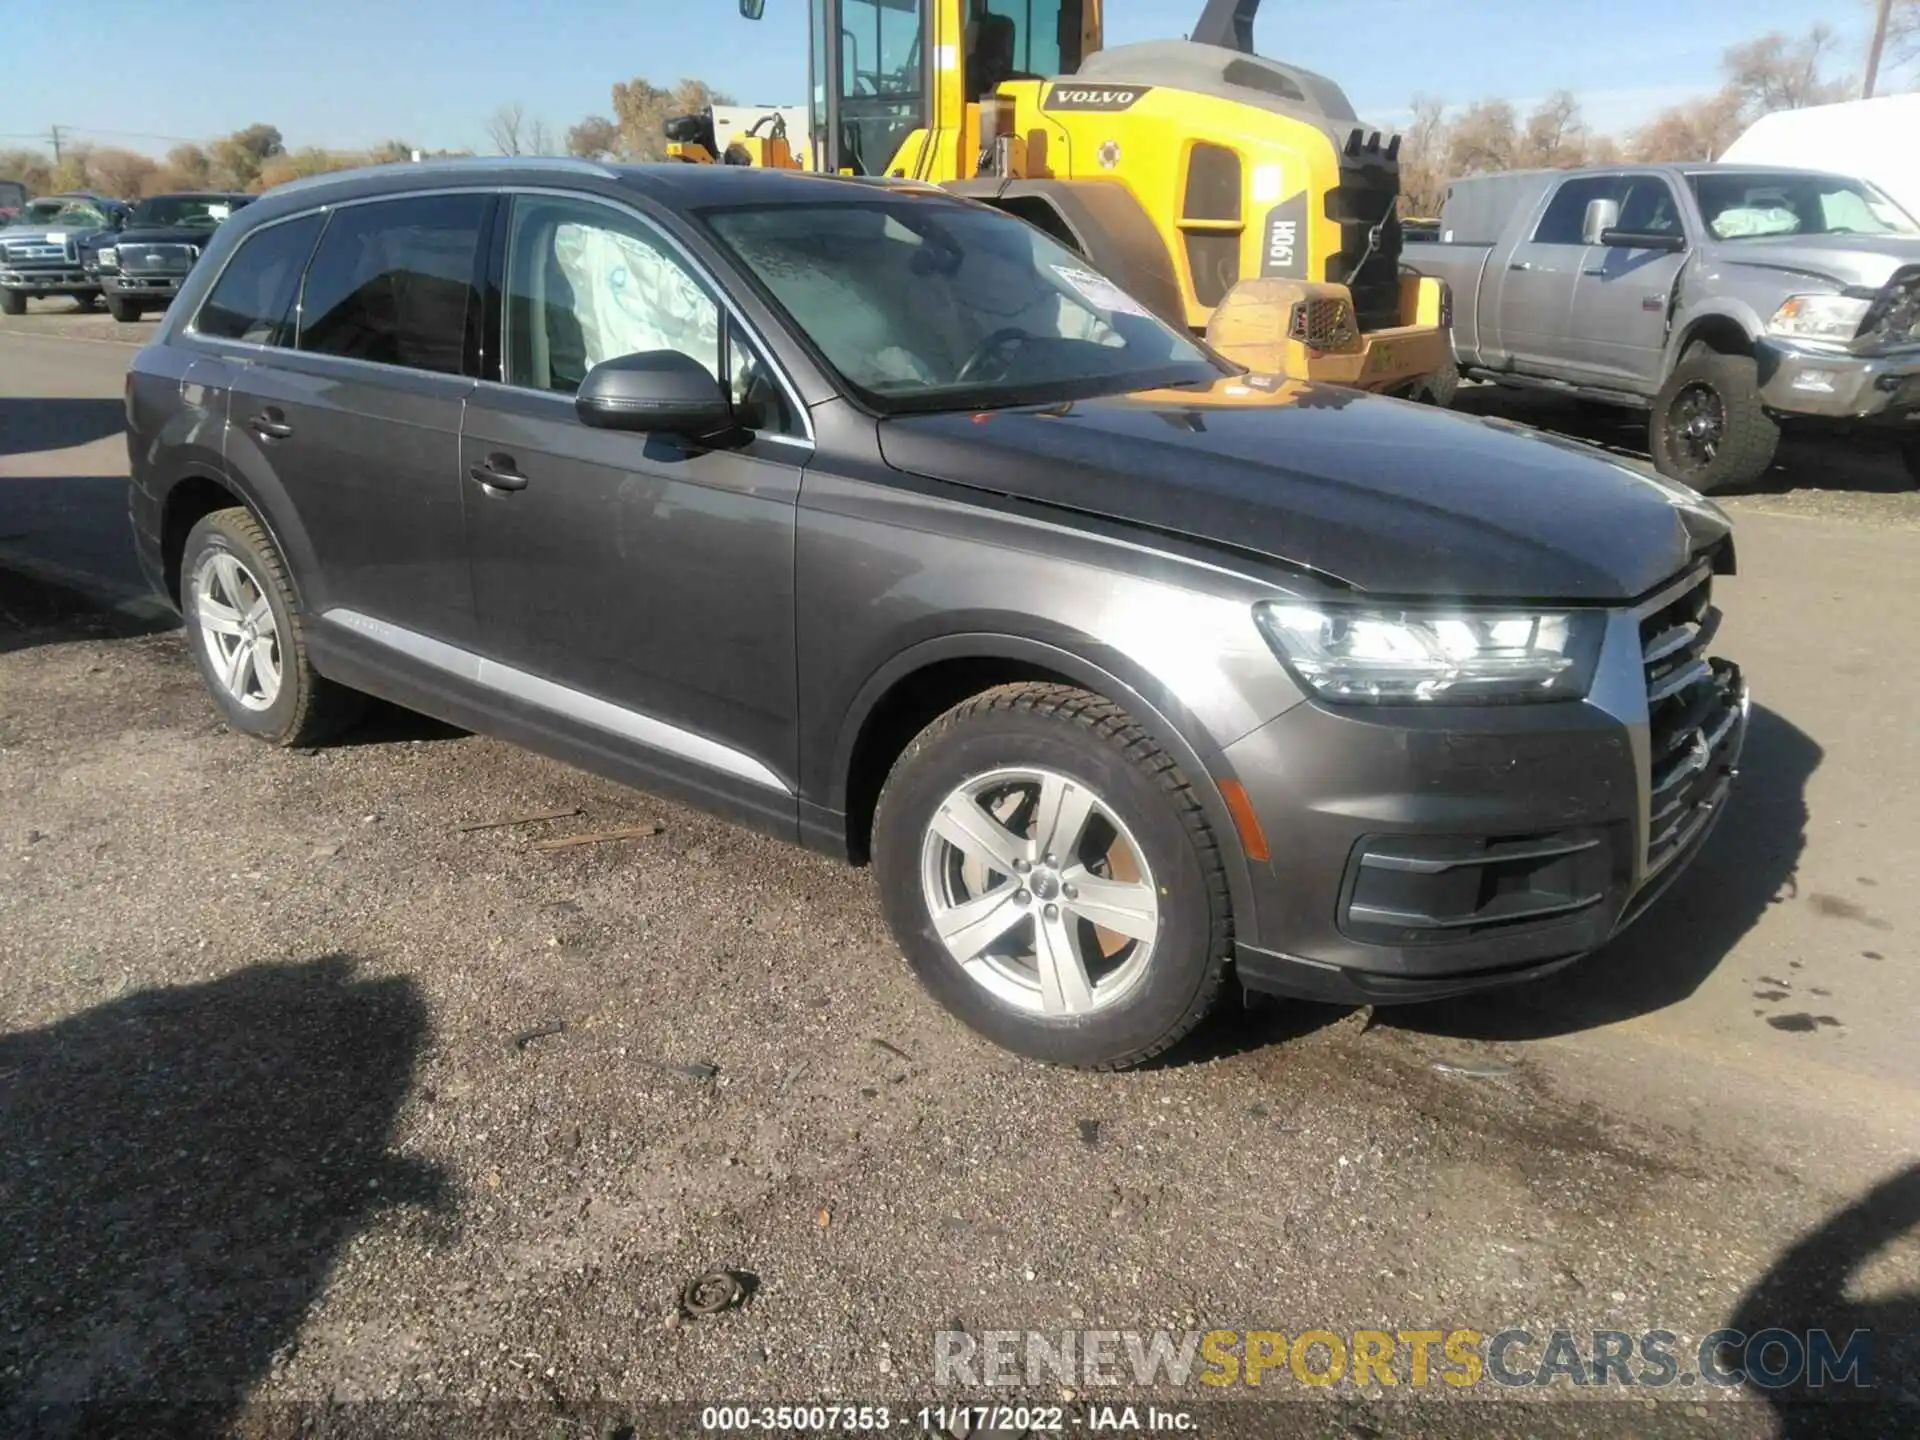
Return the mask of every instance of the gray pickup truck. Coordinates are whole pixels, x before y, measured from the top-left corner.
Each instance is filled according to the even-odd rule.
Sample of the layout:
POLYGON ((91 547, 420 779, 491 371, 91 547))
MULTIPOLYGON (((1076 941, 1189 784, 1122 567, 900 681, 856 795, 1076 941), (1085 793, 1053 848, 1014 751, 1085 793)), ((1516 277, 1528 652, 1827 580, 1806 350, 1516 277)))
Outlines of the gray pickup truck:
POLYGON ((1601 403, 1650 411, 1650 450, 1660 471, 1702 492, 1737 487, 1762 475, 1773 459, 1783 424, 1811 417, 1893 426, 1910 470, 1920 479, 1920 225, 1867 182, 1818 172, 1698 164, 1501 173, 1455 180, 1448 189, 1437 240, 1405 243, 1402 263, 1447 282, 1452 293, 1453 349, 1459 375, 1509 385, 1552 389, 1601 403))

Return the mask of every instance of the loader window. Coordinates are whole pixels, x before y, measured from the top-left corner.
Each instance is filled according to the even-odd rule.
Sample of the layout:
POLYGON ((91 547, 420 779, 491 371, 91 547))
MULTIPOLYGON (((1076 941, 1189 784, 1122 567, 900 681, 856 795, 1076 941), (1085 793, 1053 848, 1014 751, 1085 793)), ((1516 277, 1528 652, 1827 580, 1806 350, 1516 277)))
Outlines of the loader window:
POLYGON ((908 135, 927 124, 920 7, 915 0, 845 0, 841 7, 840 66, 841 162, 859 174, 882 175, 908 135))
POLYGON ((1080 60, 1083 0, 983 0, 972 0, 966 28, 966 88, 968 101, 977 101, 1008 79, 1048 78, 1074 72, 1080 60))

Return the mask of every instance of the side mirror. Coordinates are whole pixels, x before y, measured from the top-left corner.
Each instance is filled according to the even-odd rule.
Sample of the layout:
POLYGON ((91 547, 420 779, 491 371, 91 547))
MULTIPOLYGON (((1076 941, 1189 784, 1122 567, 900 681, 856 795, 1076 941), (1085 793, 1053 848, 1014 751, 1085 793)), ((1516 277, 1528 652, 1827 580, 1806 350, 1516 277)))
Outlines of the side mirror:
POLYGON ((1632 231, 1609 227, 1599 234, 1598 243, 1608 247, 1678 252, 1686 249, 1686 241, 1683 235, 1673 232, 1648 232, 1632 231))
POLYGON ((678 351, 658 350, 617 357, 592 367, 575 395, 575 409, 582 423, 596 428, 701 437, 725 430, 732 422, 730 401, 718 380, 697 361, 678 351))
POLYGON ((1584 214, 1582 229, 1582 243, 1588 246, 1605 243, 1602 237, 1604 232, 1617 226, 1620 214, 1620 203, 1612 198, 1597 198, 1588 202, 1584 214))
POLYGON ((764 0, 739 0, 739 12, 743 18, 754 21, 761 20, 764 9, 764 0))

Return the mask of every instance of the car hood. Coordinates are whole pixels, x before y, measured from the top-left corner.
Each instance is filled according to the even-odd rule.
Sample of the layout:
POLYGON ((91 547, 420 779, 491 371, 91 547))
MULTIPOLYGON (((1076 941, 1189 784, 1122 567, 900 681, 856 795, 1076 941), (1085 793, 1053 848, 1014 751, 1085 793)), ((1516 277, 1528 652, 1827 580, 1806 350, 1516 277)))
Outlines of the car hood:
POLYGON ((1644 595, 1730 533, 1730 522, 1718 508, 1685 488, 1629 470, 1596 450, 1521 427, 1339 388, 1247 377, 1200 389, 1164 390, 1004 411, 896 417, 879 424, 882 454, 897 469, 975 489, 1017 497, 1261 554, 1367 592, 1404 596, 1616 602, 1644 595))
POLYGON ((0 229, 0 245, 22 241, 34 242, 70 240, 84 242, 97 235, 104 233, 93 227, 57 224, 10 226, 0 229))
POLYGON ((1815 277, 1839 285, 1879 289, 1899 269, 1920 264, 1920 237, 1845 235, 1812 235, 1719 242, 1714 255, 1724 269, 1758 269, 1815 277))
POLYGON ((100 243, 119 246, 157 243, 176 244, 184 243, 204 246, 211 241, 215 231, 207 228, 153 226, 149 227, 131 227, 110 237, 100 236, 100 243))

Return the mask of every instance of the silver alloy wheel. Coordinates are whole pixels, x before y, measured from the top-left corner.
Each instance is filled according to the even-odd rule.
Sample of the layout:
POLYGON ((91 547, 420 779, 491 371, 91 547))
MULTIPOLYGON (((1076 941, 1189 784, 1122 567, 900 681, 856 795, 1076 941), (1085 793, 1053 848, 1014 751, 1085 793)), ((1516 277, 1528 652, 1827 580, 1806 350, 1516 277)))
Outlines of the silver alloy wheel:
POLYGON ((261 583, 238 557, 225 550, 215 549, 206 554, 192 576, 190 604, 215 675, 228 694, 246 709, 260 711, 270 708, 278 697, 282 683, 281 654, 277 623, 261 583))
POLYGON ((1083 783, 1039 767, 1010 767, 973 777, 952 791, 936 812, 923 838, 922 887, 935 930, 964 972, 1002 1002, 1022 1012, 1050 1018, 1084 1016, 1118 1004, 1146 975, 1159 927, 1158 891, 1143 851, 1118 815, 1083 783))

